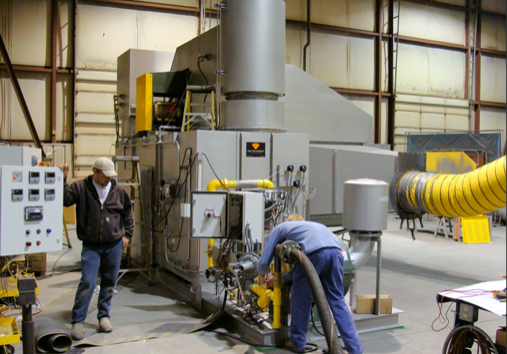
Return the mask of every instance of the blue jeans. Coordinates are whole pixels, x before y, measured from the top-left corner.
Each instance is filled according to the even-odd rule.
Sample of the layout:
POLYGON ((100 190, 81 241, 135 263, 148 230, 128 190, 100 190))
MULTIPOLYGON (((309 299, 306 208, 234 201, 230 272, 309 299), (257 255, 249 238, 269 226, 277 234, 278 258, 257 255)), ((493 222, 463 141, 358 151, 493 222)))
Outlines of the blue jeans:
MULTIPOLYGON (((325 292, 326 296, 340 334, 347 350, 351 354, 363 354, 363 348, 356 330, 352 316, 343 296, 343 267, 344 263, 343 256, 340 249, 336 248, 326 248, 315 251, 308 255, 318 274, 325 292)), ((309 326, 310 314, 313 297, 311 290, 303 270, 299 264, 294 268, 293 283, 291 291, 291 313, 290 338, 292 343, 296 348, 300 349, 304 348, 307 340, 306 335, 309 326)))
POLYGON ((81 260, 82 276, 78 287, 72 312, 72 323, 83 323, 86 318, 89 306, 96 284, 97 271, 100 271, 100 290, 98 300, 98 313, 97 317, 99 320, 105 317, 109 318, 109 314, 111 307, 111 302, 120 267, 123 241, 121 239, 119 242, 104 246, 87 246, 83 245, 81 256, 81 260))

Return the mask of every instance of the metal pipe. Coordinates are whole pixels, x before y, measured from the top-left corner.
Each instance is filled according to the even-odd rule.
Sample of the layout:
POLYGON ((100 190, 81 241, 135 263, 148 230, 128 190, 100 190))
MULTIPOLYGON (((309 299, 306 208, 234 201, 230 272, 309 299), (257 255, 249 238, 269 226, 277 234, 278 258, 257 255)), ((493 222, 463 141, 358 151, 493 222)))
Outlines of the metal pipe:
POLYGON ((372 238, 367 236, 356 236, 351 231, 351 245, 349 249, 350 258, 356 269, 356 273, 359 268, 360 268, 367 262, 370 257, 374 247, 374 243, 372 242, 372 238))
POLYGON ((22 310, 22 318, 23 316, 22 325, 22 329, 23 337, 22 335, 23 350, 23 354, 35 354, 35 322, 32 315, 32 304, 23 305, 22 310))
POLYGON ((311 0, 307 0, 307 42, 304 47, 303 50, 303 69, 306 73, 307 52, 307 50, 311 43, 311 0))

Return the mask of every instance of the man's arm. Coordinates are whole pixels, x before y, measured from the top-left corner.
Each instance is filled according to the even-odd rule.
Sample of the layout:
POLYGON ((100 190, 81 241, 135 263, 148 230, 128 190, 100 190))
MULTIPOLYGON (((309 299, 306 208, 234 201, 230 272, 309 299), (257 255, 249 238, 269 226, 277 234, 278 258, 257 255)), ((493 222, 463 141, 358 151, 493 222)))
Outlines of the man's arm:
POLYGON ((64 175, 64 194, 63 196, 64 206, 68 207, 73 205, 77 203, 78 201, 78 196, 77 187, 74 183, 73 185, 69 186, 67 181, 67 177, 69 173, 69 166, 66 164, 65 164, 57 166, 60 168, 64 175))
POLYGON ((128 194, 123 190, 124 206, 122 215, 122 219, 125 230, 125 236, 129 241, 132 237, 134 232, 134 220, 133 209, 132 205, 131 200, 128 194))
POLYGON ((282 240, 283 236, 281 232, 280 233, 281 228, 275 228, 271 233, 268 238, 268 240, 264 247, 264 249, 258 265, 258 274, 262 277, 269 273, 270 265, 272 261, 274 255, 274 251, 277 244, 282 240))

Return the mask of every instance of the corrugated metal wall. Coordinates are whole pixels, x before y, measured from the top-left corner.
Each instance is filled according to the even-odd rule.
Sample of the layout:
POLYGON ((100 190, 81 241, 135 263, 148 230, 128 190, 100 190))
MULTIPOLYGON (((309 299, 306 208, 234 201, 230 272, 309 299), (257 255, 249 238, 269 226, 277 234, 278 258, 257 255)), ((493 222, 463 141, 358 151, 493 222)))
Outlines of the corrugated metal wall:
MULTIPOLYGON (((13 65, 34 66, 34 70, 20 71, 15 72, 39 137, 43 141, 51 141, 52 137, 51 114, 51 71, 42 69, 51 66, 51 39, 52 35, 51 20, 51 0, 2 0, 0 7, 0 31, 13 65)), ((28 142, 32 139, 19 103, 6 70, 0 70, 0 139, 28 142)), ((58 74, 56 86, 56 127, 55 135, 58 142, 72 142, 73 121, 72 117, 73 105, 72 95, 73 89, 73 77, 69 74, 58 74)), ((57 40, 57 65, 64 68, 72 66, 73 9, 72 2, 59 0, 58 5, 57 40)), ((72 155, 66 146, 58 144, 59 148, 55 148, 56 160, 72 164, 72 155)), ((45 152, 53 152, 53 147, 48 147, 45 152)))
MULTIPOLYGON (((116 92, 116 58, 130 48, 172 51, 198 34, 198 12, 161 10, 80 1, 74 10, 74 0, 58 0, 57 66, 63 68, 73 68, 75 62, 75 74, 59 73, 57 77, 57 102, 56 141, 74 144, 76 176, 86 175, 97 156, 114 155, 115 132, 114 127, 113 97, 116 92), (76 29, 76 45, 74 54, 74 25, 76 29), (72 22, 75 10, 77 23, 72 22)), ((468 123, 466 0, 444 0, 434 4, 424 4, 413 1, 401 1, 400 35, 410 39, 400 43, 397 75, 396 150, 404 151, 405 134, 424 131, 467 131, 468 123), (438 3, 451 5, 442 8, 438 3), (429 41, 439 42, 430 46, 429 41)), ((312 43, 310 47, 308 71, 330 87, 352 92, 346 96, 373 117, 380 111, 380 143, 387 143, 387 103, 384 95, 378 112, 375 107, 376 77, 376 0, 312 0, 312 43)), ((506 1, 482 0, 481 35, 481 99, 490 103, 481 106, 480 124, 482 130, 499 129, 505 132, 506 30, 506 1)), ((42 68, 51 66, 51 0, 3 0, 0 4, 0 30, 14 64, 42 68)), ((39 72, 17 71, 21 86, 41 139, 51 140, 50 72, 43 70, 39 72)), ((0 70, 0 139, 32 140, 5 70, 0 70)), ((286 62, 302 67, 302 50, 306 40, 306 0, 287 0, 286 62)), ((142 0, 149 5, 154 3, 181 6, 196 10, 198 6, 198 0, 142 0)), ((386 90, 385 74, 387 65, 383 50, 382 89, 386 90)), ((383 0, 383 14, 387 15, 387 1, 383 0)), ((205 2, 212 9, 217 0, 205 2)), ((388 22, 385 16, 380 22, 388 22)))
POLYGON ((115 154, 114 99, 116 92, 116 82, 117 58, 130 48, 166 51, 175 51, 177 47, 191 39, 197 35, 198 18, 195 16, 179 15, 83 4, 79 4, 77 8, 76 93, 75 105, 76 109, 74 150, 76 166, 75 176, 84 176, 89 174, 94 160, 100 156, 111 156, 115 154))

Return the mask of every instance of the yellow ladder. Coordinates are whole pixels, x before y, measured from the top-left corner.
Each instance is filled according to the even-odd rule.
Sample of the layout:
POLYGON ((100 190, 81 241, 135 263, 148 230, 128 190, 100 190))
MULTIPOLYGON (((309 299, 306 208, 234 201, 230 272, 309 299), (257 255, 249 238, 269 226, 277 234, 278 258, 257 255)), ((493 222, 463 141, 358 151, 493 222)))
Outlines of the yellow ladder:
POLYGON ((203 119, 211 125, 211 130, 214 130, 217 124, 216 113, 216 103, 215 86, 205 86, 187 85, 186 95, 183 116, 181 131, 189 131, 192 123, 199 119, 203 119), (192 102, 192 93, 203 94, 211 94, 211 103, 200 103, 192 102), (204 111, 206 108, 210 108, 210 112, 200 112, 192 111, 192 107, 202 107, 204 111))

